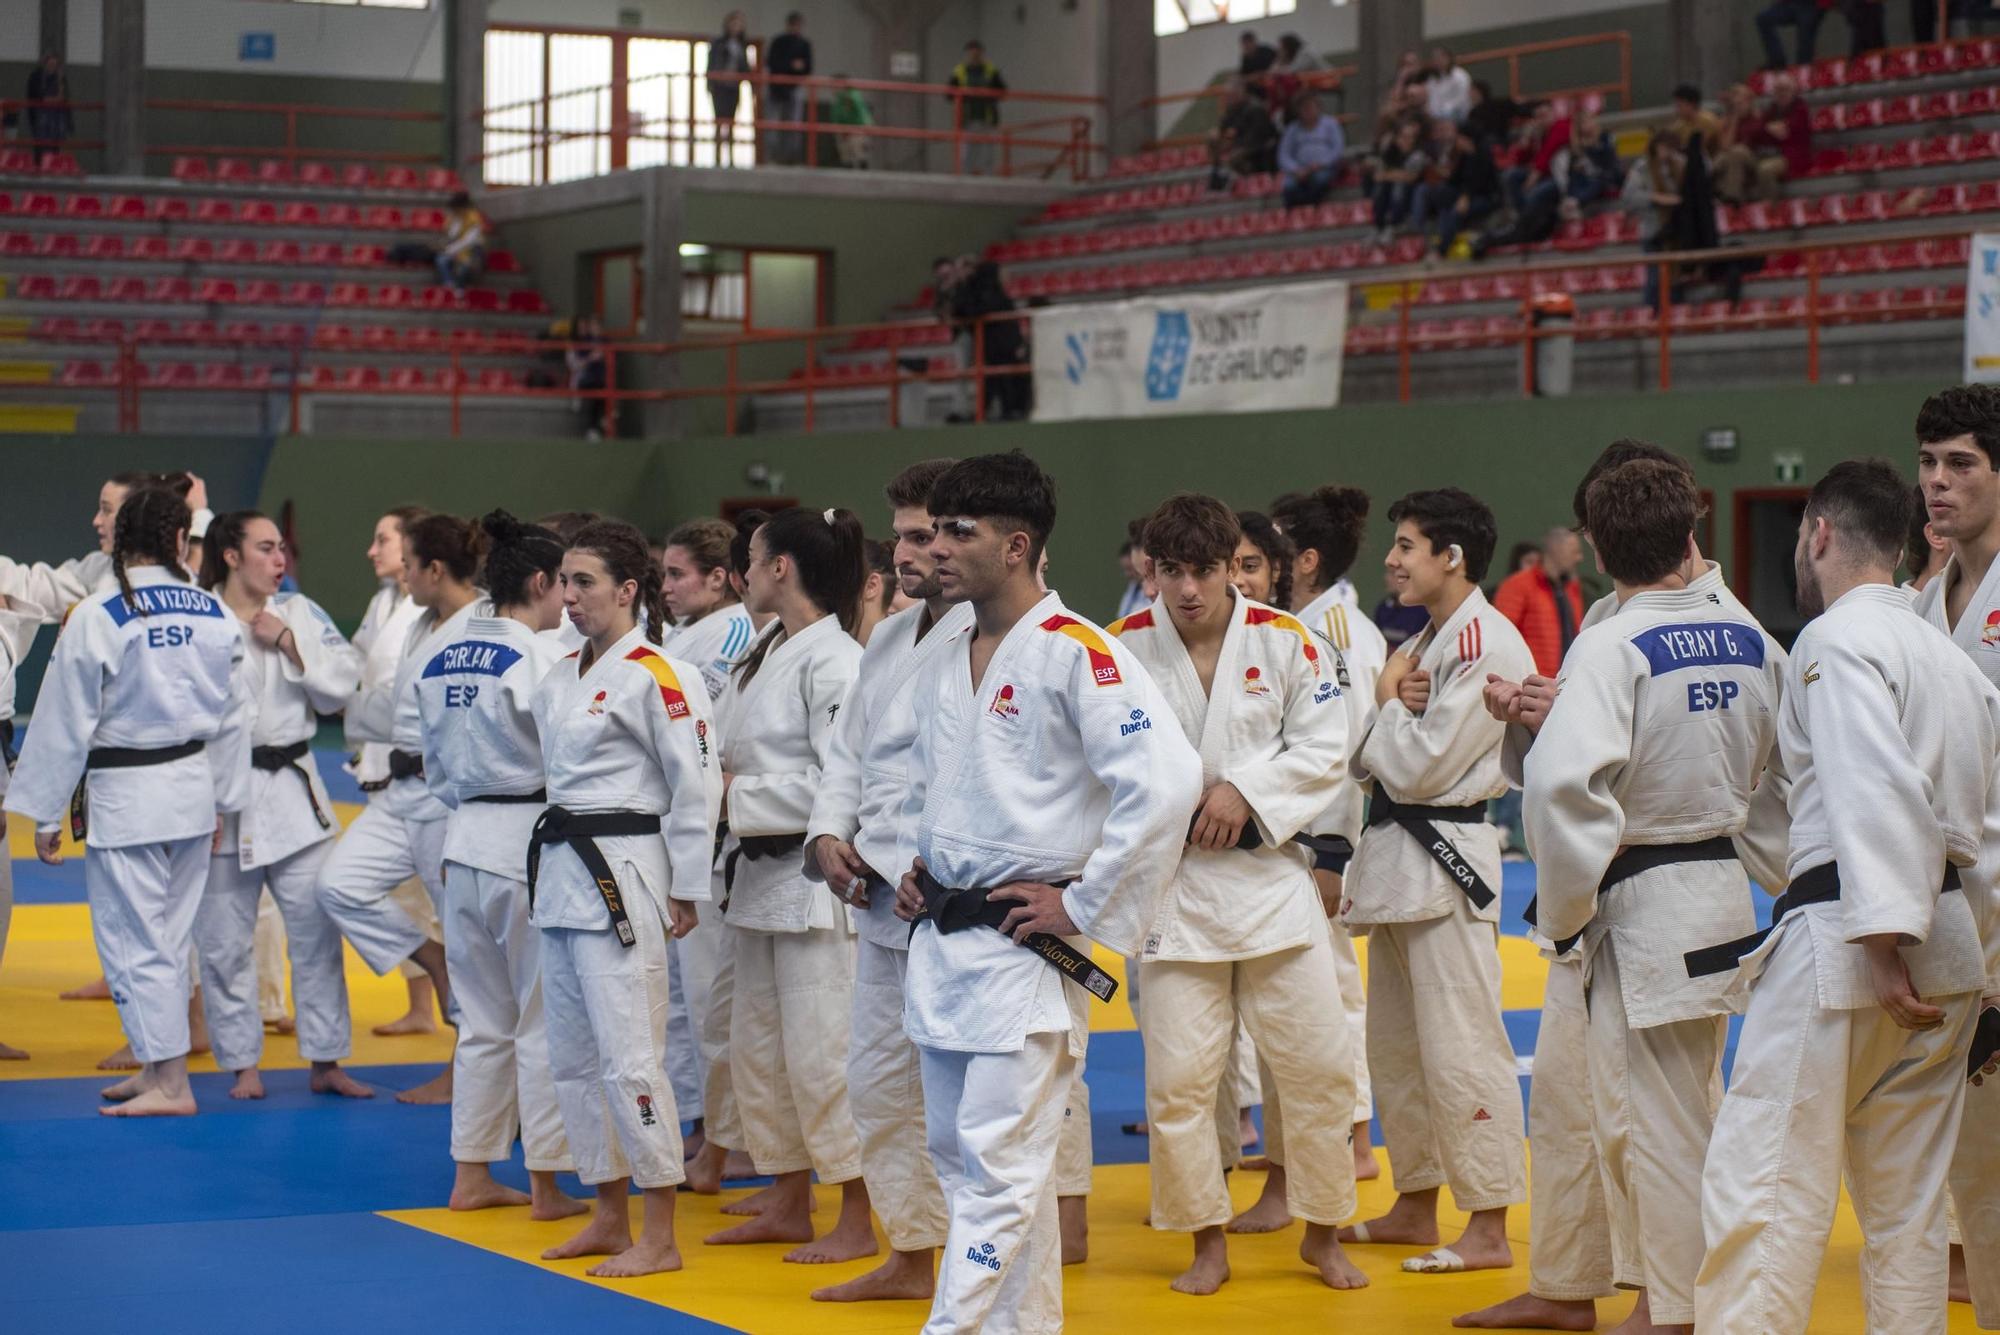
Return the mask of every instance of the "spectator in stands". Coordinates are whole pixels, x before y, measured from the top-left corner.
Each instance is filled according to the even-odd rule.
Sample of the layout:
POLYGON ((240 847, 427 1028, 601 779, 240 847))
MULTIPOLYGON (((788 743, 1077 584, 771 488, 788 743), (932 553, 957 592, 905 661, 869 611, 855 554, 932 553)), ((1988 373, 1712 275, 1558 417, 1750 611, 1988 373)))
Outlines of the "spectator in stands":
POLYGON ((1418 49, 1407 49, 1401 54, 1390 88, 1390 96, 1397 100, 1397 110, 1409 109, 1408 99, 1411 88, 1420 88, 1431 78, 1431 69, 1424 64, 1418 49))
POLYGON ((437 250, 434 263, 440 282, 456 293, 461 293, 483 274, 486 253, 487 223, 467 192, 459 191, 449 197, 444 246, 437 250))
POLYGON ((1283 177, 1282 196, 1285 208, 1316 206, 1328 196, 1339 174, 1347 146, 1338 121, 1323 112, 1316 97, 1302 93, 1294 105, 1294 119, 1284 132, 1278 150, 1278 164, 1283 177))
POLYGON ((1413 200, 1429 160, 1422 142, 1423 128, 1419 121, 1405 120, 1398 125, 1396 134, 1383 152, 1375 173, 1372 195, 1372 212, 1378 244, 1387 244, 1410 212, 1413 200))
MULTIPOLYGON (((784 31, 771 39, 765 50, 768 74, 787 78, 809 78, 813 71, 811 42, 803 35, 803 15, 794 11, 787 15, 784 31)), ((768 86, 766 101, 769 119, 781 122, 804 121, 806 101, 812 94, 806 85, 781 81, 775 76, 768 86)), ((793 129, 783 129, 772 132, 772 160, 782 164, 800 164, 805 158, 805 131, 793 129)))
POLYGON ((27 131, 35 161, 38 166, 48 157, 61 151, 63 143, 73 134, 74 118, 68 103, 70 98, 66 69, 60 56, 50 51, 29 73, 26 89, 26 100, 31 104, 26 110, 27 131))
MULTIPOLYGON (((987 60, 981 43, 976 38, 965 43, 963 61, 953 69, 949 82, 954 89, 987 90, 993 95, 966 96, 951 93, 958 125, 965 130, 985 134, 997 132, 1000 121, 1000 102, 1007 86, 999 69, 987 60)), ((968 174, 988 174, 992 168, 995 146, 990 140, 966 141, 963 158, 964 168, 968 174)))
POLYGON ((1739 83, 1730 86, 1723 95, 1723 128, 1717 142, 1713 165, 1714 187, 1718 198, 1734 204, 1774 198, 1785 171, 1785 161, 1766 132, 1764 115, 1747 84, 1739 83))
MULTIPOLYGON (((1772 80, 1772 98, 1759 115, 1754 144, 1758 157, 1756 168, 1760 176, 1769 179, 1769 195, 1776 195, 1781 182, 1803 178, 1811 170, 1812 130, 1810 110, 1798 93, 1797 80, 1789 73, 1780 73, 1772 80)), ((1718 194, 1724 193, 1719 182, 1718 194)))
MULTIPOLYGON (((874 124, 871 107, 859 89, 843 86, 835 93, 831 103, 830 115, 832 123, 845 128, 837 133, 836 144, 839 161, 844 168, 865 170, 869 167, 870 141, 864 129, 874 124)), ((835 79, 845 81, 849 76, 837 73, 835 79)))
POLYGON ((1432 76, 1427 87, 1428 114, 1458 123, 1464 122, 1472 107, 1472 81, 1469 74, 1457 61, 1450 48, 1440 45, 1432 48, 1431 59, 1432 76))
POLYGON ((1692 84, 1683 83, 1675 87, 1672 93, 1674 117, 1667 128, 1684 152, 1688 151, 1690 139, 1697 136, 1704 140, 1708 152, 1712 154, 1721 132, 1722 123, 1719 117, 1703 108, 1700 90, 1692 84))
MULTIPOLYGON (((1672 215, 1681 202, 1681 185, 1687 161, 1671 131, 1661 130, 1652 135, 1645 157, 1635 161, 1627 175, 1620 201, 1621 208, 1642 220, 1642 249, 1650 253, 1663 249, 1672 215)), ((1648 264, 1646 272, 1646 304, 1658 306, 1658 266, 1648 264)))
POLYGON ((1510 139, 1515 123, 1530 114, 1530 108, 1510 97, 1495 97, 1489 84, 1482 80, 1474 80, 1471 85, 1469 109, 1464 122, 1466 127, 1482 145, 1496 150, 1510 139))
POLYGON ((1502 189, 1499 173, 1489 146, 1475 137, 1469 126, 1460 126, 1445 181, 1422 186, 1416 212, 1418 229, 1422 230, 1427 219, 1436 218, 1436 231, 1430 249, 1438 260, 1448 256, 1460 230, 1489 216, 1500 204, 1502 189))
POLYGON ((1586 108, 1573 117, 1569 138, 1561 166, 1566 197, 1579 210, 1601 199, 1616 195, 1622 186, 1623 172, 1615 145, 1595 110, 1586 108))
POLYGON ((717 165, 733 166, 735 140, 734 123, 738 111, 743 77, 751 71, 746 18, 741 10, 727 14, 721 35, 711 41, 705 74, 713 111, 717 165))
POLYGON ((1522 158, 1504 176, 1508 205, 1518 215, 1555 207, 1561 196, 1561 185, 1553 178, 1553 166, 1556 155, 1569 146, 1570 120, 1558 117, 1553 103, 1543 99, 1533 105, 1532 116, 1521 145, 1522 158))
POLYGON ((1549 529, 1539 547, 1539 561, 1528 564, 1503 580, 1494 594, 1493 605, 1519 629, 1535 660, 1537 673, 1557 677, 1563 656, 1581 626, 1586 601, 1576 573, 1582 557, 1582 544, 1576 532, 1566 526, 1549 529))
POLYGON ((578 396, 572 404, 583 426, 586 439, 596 441, 604 439, 604 427, 615 416, 615 406, 591 392, 604 390, 607 385, 607 357, 603 346, 604 336, 601 322, 596 317, 584 316, 573 321, 570 346, 564 351, 569 387, 578 396))
POLYGON ((1230 80, 1219 124, 1211 136, 1211 169, 1209 184, 1210 190, 1226 190, 1235 176, 1260 174, 1275 170, 1278 130, 1263 102, 1249 97, 1241 75, 1230 80))
POLYGON ((1315 94, 1323 90, 1309 77, 1323 69, 1321 62, 1305 49, 1302 39, 1295 33, 1287 33, 1280 37, 1276 61, 1264 75, 1265 103, 1269 115, 1275 119, 1287 119, 1290 106, 1300 92, 1310 88, 1315 94))
POLYGON ((1018 421, 1027 417, 1030 387, 1025 368, 1030 356, 1024 319, 994 318, 1016 310, 1016 305, 1001 283, 998 265, 992 261, 967 262, 969 268, 954 290, 953 313, 961 323, 979 330, 982 366, 989 372, 980 388, 986 403, 985 420, 1018 421), (1023 368, 1011 373, 1008 368, 1023 368))
POLYGON ((1796 64, 1804 65, 1813 62, 1816 33, 1824 12, 1835 0, 1775 0, 1756 14, 1755 21, 1766 54, 1765 70, 1784 69, 1787 64, 1777 30, 1790 25, 1796 30, 1796 64))
POLYGON ((1279 54, 1274 48, 1259 41, 1254 32, 1246 30, 1239 37, 1240 55, 1238 73, 1253 95, 1261 96, 1264 91, 1266 75, 1276 63, 1279 54))
MULTIPOLYGON (((957 316, 958 290, 975 265, 969 254, 955 258, 940 256, 933 261, 933 307, 939 322, 951 330, 955 364, 960 368, 970 368, 973 361, 972 326, 957 316)), ((947 423, 963 423, 971 420, 970 404, 973 391, 970 381, 962 379, 954 382, 954 406, 947 416, 947 423)))

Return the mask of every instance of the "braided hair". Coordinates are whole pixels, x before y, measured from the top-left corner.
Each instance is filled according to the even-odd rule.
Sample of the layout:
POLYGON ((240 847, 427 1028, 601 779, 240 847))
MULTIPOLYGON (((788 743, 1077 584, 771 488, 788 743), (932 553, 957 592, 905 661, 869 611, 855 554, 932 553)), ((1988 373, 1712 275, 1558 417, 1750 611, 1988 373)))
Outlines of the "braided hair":
POLYGON ((545 527, 525 523, 504 510, 494 510, 479 521, 488 541, 483 580, 497 609, 520 607, 530 602, 533 577, 539 573, 553 580, 559 570, 563 547, 555 534, 545 527))
POLYGON ((647 539, 639 529, 621 521, 600 519, 587 524, 576 531, 569 544, 569 550, 588 552, 602 560, 614 584, 632 580, 638 585, 638 605, 644 612, 645 638, 656 646, 662 643, 663 628, 670 622, 664 599, 662 571, 652 557, 647 539))
POLYGON ((129 492, 120 508, 115 522, 111 557, 113 573, 127 604, 141 617, 147 614, 136 599, 127 571, 128 562, 136 559, 142 564, 159 564, 176 578, 185 581, 189 575, 181 563, 181 543, 193 517, 184 499, 168 488, 146 487, 129 492))

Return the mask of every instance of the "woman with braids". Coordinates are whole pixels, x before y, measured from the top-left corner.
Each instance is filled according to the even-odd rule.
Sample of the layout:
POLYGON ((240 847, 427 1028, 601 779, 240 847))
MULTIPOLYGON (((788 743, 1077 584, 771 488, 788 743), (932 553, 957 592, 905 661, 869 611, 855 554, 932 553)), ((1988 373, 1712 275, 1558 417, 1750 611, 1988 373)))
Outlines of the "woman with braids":
MULTIPOLYGON (((421 506, 405 505, 390 509, 376 521, 366 555, 378 584, 352 640, 365 659, 356 697, 346 709, 346 739, 354 757, 348 769, 366 794, 380 793, 390 784, 389 753, 393 748, 386 728, 397 671, 411 629, 423 612, 412 599, 404 581, 403 549, 409 527, 432 513, 421 506)), ((408 999, 405 1015, 372 1028, 378 1037, 436 1032, 434 989, 427 973, 407 960, 398 968, 406 984, 408 999)), ((421 882, 413 876, 399 885, 393 895, 398 905, 435 940, 441 938, 441 928, 421 882)))
POLYGON ((496 510, 480 522, 488 543, 483 582, 494 605, 490 615, 476 615, 422 667, 417 683, 427 786, 452 812, 445 822, 443 915, 448 970, 459 1012, 459 1040, 454 1054, 451 1151, 457 1173, 449 1204, 455 1211, 529 1203, 536 1219, 565 1218, 586 1208, 561 1194, 554 1175, 572 1168, 551 1081, 543 1014, 540 935, 530 923, 525 870, 530 832, 546 801, 543 761, 531 706, 537 686, 563 652, 552 632, 561 614, 560 567, 563 549, 553 533, 496 510), (495 1181, 489 1165, 508 1159, 518 1126, 532 1188, 528 1195, 495 1181))
POLYGON ((190 506, 190 539, 199 542, 213 516, 207 508, 205 485, 193 472, 159 473, 138 470, 116 473, 102 484, 91 523, 98 542, 93 552, 52 566, 42 563, 22 563, 0 556, 0 596, 38 609, 45 624, 58 624, 71 607, 86 597, 112 587, 110 558, 116 519, 124 500, 136 489, 161 489, 173 492, 190 506))
POLYGON ((698 902, 706 901, 722 781, 709 698, 696 670, 656 648, 667 619, 658 572, 643 535, 630 525, 605 520, 579 529, 560 563, 563 607, 586 643, 550 669, 532 699, 549 804, 534 826, 525 861, 534 924, 542 930, 542 972, 550 1075, 579 1178, 597 1191, 596 1209, 584 1230, 543 1257, 607 1256, 587 1273, 602 1277, 628 1277, 682 1268, 674 1228, 676 1187, 686 1178, 678 1112, 663 1066, 668 997, 667 941, 696 927, 698 902), (627 1196, 635 1183, 643 1192, 643 1228, 635 1242, 630 1230, 627 1196))
POLYGON ((110 564, 115 587, 78 602, 57 642, 35 710, 36 719, 4 805, 35 822, 35 849, 42 862, 57 864, 64 818, 89 846, 84 872, 95 939, 139 1074, 106 1090, 111 1116, 186 1115, 197 1111, 186 1073, 190 1047, 188 955, 220 813, 241 811, 249 798, 249 700, 236 670, 246 651, 238 624, 217 599, 189 584, 184 563, 191 511, 171 491, 146 489, 125 497, 114 528, 110 564))
POLYGON ((725 915, 736 937, 729 1042, 731 1076, 748 1151, 758 1171, 778 1179, 755 1216, 708 1239, 713 1244, 783 1241, 801 1243, 785 1259, 805 1264, 845 1261, 877 1253, 845 1078, 856 954, 851 910, 803 875, 804 835, 840 709, 855 679, 862 650, 851 634, 865 573, 862 526, 847 510, 791 509, 769 518, 752 536, 746 580, 746 606, 775 616, 733 678, 724 706, 725 815, 741 854, 725 872, 725 915), (842 1212, 831 1233, 814 1242, 809 1182, 815 1170, 822 1184, 843 1186, 842 1212))
POLYGON ((248 764, 249 801, 240 814, 226 817, 207 870, 207 883, 194 926, 204 1004, 217 1065, 237 1075, 231 1097, 256 1100, 266 1093, 258 1071, 264 1035, 253 946, 260 899, 267 887, 277 904, 289 943, 300 1056, 312 1063, 311 1091, 366 1098, 373 1095, 337 1065, 351 1050, 350 1014, 339 931, 318 903, 314 887, 338 831, 332 804, 309 752, 319 713, 341 710, 361 677, 361 658, 322 609, 302 595, 277 592, 287 564, 284 544, 276 524, 255 510, 223 514, 211 526, 199 579, 241 627, 247 647, 238 675, 255 711, 248 764))
MULTIPOLYGON (((754 629, 731 580, 730 546, 736 532, 726 520, 705 518, 687 521, 669 533, 662 547, 663 599, 672 620, 663 637, 665 649, 698 668, 712 701, 723 693, 730 671, 754 639, 754 629)), ((671 1007, 666 1045, 669 1076, 681 1114, 695 1126, 687 1147, 694 1158, 700 1160, 706 1140, 708 1110, 704 1096, 708 1072, 700 1040, 704 1020, 710 1010, 715 979, 727 944, 720 921, 713 914, 685 938, 670 941, 671 1007)), ((734 1124, 726 1112, 722 1119, 726 1129, 734 1124)))
MULTIPOLYGON (((441 649, 462 637, 466 621, 490 611, 474 582, 485 547, 485 535, 474 522, 451 515, 429 515, 409 525, 403 544, 404 581, 421 614, 408 632, 392 689, 385 693, 362 692, 350 706, 349 719, 368 735, 389 737, 388 780, 344 833, 322 869, 317 890, 322 904, 364 961, 379 976, 409 959, 428 973, 444 1016, 452 1018, 445 951, 392 896, 398 885, 413 875, 420 879, 436 911, 443 917, 442 867, 448 810, 425 783, 424 735, 418 700, 419 676, 441 649)), ((452 1073, 449 1067, 432 1081, 396 1096, 407 1103, 444 1103, 451 1098, 452 1073)))

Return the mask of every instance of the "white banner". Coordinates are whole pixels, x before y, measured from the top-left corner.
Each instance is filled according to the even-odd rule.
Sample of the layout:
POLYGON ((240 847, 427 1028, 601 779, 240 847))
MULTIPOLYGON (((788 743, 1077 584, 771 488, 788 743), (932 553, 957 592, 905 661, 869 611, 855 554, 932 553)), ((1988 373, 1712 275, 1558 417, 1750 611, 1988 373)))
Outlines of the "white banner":
POLYGON ((1964 382, 2000 382, 2000 234, 1978 233, 1971 238, 1967 275, 1964 337, 1965 353, 1964 382))
POLYGON ((1036 421, 1283 410, 1334 406, 1338 403, 1348 308, 1348 284, 1340 280, 1214 293, 1192 293, 1114 303, 1055 307, 1035 311, 1031 326, 1036 421))

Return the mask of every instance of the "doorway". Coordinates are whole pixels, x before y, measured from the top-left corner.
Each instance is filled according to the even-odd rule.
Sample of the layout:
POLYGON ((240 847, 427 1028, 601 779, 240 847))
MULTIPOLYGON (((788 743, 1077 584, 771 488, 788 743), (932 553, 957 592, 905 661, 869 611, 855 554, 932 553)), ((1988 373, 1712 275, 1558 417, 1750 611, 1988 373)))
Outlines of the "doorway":
POLYGON ((1799 526, 1809 492, 1804 487, 1739 490, 1733 496, 1733 590, 1771 636, 1789 649, 1804 622, 1796 607, 1797 588, 1794 561, 1799 526))

